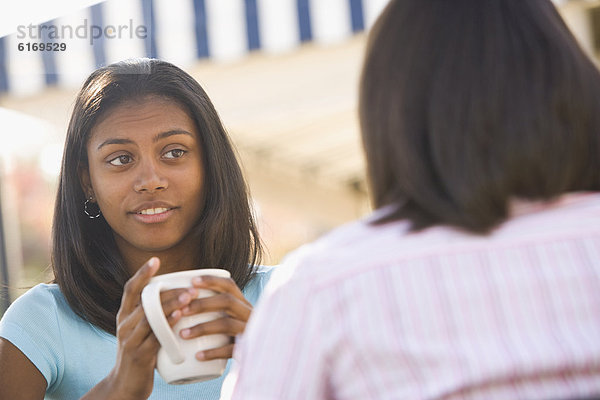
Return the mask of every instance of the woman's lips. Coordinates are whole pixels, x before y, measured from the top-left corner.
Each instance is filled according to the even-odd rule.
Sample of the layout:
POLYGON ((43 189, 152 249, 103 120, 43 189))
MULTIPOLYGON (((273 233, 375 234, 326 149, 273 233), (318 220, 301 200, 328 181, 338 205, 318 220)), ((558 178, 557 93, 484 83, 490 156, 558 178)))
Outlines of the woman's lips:
POLYGON ((164 222, 166 220, 172 215, 175 209, 173 208, 158 207, 156 208, 151 208, 142 210, 138 212, 132 214, 137 221, 144 223, 151 224, 164 222))
POLYGON ((138 214, 151 215, 159 214, 169 210, 168 208, 162 207, 156 207, 158 208, 153 208, 141 210, 138 214))

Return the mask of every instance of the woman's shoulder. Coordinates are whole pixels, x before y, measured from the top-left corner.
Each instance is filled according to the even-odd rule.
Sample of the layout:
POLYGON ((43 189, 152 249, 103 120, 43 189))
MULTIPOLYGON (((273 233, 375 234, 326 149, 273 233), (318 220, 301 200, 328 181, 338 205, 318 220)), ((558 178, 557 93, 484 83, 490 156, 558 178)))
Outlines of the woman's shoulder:
POLYGON ((67 354, 74 354, 89 350, 90 346, 89 340, 85 341, 85 346, 71 339, 81 334, 82 330, 77 326, 78 320, 75 314, 68 305, 58 285, 54 284, 39 284, 27 291, 13 302, 0 321, 0 336, 13 344, 30 360, 43 375, 50 388, 54 387, 62 380, 67 354))
POLYGON ((56 299, 65 299, 57 283, 39 283, 24 293, 20 298, 24 296, 53 298, 56 299))
POLYGON ((49 284, 39 284, 29 290, 15 300, 8 308, 0 321, 0 336, 9 341, 23 352, 38 368, 46 362, 48 358, 44 351, 53 342, 55 347, 60 342, 59 325, 59 316, 63 298, 57 285, 49 284))
POLYGON ((256 270, 254 275, 248 284, 244 287, 243 292, 248 301, 249 301, 254 305, 262 293, 265 287, 269 281, 271 276, 273 272, 276 268, 276 266, 267 266, 261 265, 256 267, 256 270))
POLYGON ((265 277, 269 277, 273 271, 276 267, 277 266, 272 266, 258 265, 256 271, 256 275, 263 278, 265 277))
POLYGON ((272 274, 275 270, 277 266, 268 266, 260 265, 262 266, 257 266, 257 268, 255 276, 254 276, 252 281, 256 281, 261 287, 264 287, 268 282, 269 281, 272 274))
POLYGON ((33 311, 39 308, 54 307, 58 304, 56 303, 62 304, 64 301, 64 297, 57 284, 46 284, 42 283, 32 287, 14 301, 9 308, 9 310, 16 308, 18 308, 20 312, 27 312, 27 310, 33 311))
POLYGON ((70 311, 66 302, 57 284, 38 284, 24 293, 14 301, 6 311, 2 319, 2 323, 15 323, 27 325, 32 324, 39 326, 50 319, 55 319, 61 312, 70 311))

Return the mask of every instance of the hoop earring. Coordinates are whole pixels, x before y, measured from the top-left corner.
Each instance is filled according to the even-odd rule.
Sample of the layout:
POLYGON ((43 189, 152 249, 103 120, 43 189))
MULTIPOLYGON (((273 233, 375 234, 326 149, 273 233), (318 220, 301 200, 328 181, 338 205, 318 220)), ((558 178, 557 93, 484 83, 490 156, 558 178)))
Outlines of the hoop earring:
POLYGON ((98 208, 98 210, 96 214, 92 213, 89 212, 88 207, 89 204, 92 199, 92 197, 91 197, 85 201, 84 204, 84 211, 87 216, 91 219, 95 219, 101 216, 101 211, 98 205, 96 203, 96 205, 98 208))

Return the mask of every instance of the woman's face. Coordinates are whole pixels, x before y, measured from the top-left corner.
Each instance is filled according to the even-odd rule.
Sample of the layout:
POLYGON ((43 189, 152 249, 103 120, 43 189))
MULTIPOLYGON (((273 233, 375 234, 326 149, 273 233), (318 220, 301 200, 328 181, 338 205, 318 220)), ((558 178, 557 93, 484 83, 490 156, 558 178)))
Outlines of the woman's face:
POLYGON ((149 97, 141 100, 125 103, 108 112, 93 128, 87 146, 89 169, 80 171, 82 186, 88 198, 92 196, 99 206, 103 216, 112 229, 119 249, 127 262, 143 263, 149 255, 186 251, 186 237, 201 215, 203 201, 203 179, 204 173, 198 132, 194 121, 175 101, 157 97, 149 97))

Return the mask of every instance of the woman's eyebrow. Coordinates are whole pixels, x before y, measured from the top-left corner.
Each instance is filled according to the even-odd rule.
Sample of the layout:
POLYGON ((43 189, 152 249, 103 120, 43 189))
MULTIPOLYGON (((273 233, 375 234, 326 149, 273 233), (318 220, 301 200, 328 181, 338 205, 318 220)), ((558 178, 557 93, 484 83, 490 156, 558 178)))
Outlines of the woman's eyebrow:
MULTIPOLYGON (((193 134, 185 130, 172 130, 160 133, 154 137, 153 142, 157 142, 162 139, 172 136, 181 134, 193 137, 195 136, 193 134)), ((131 144, 134 142, 130 139, 118 138, 111 138, 113 139, 108 139, 101 143, 96 149, 99 150, 104 146, 112 144, 131 144)))
POLYGON ((130 144, 134 142, 129 139, 126 139, 115 138, 111 139, 108 139, 100 144, 97 148, 97 150, 99 150, 104 146, 112 144, 130 144))
POLYGON ((168 137, 181 134, 186 135, 193 137, 195 136, 192 133, 185 130, 178 129, 172 130, 171 130, 157 134, 153 140, 155 142, 168 137))

